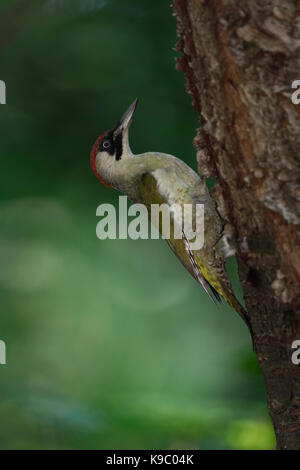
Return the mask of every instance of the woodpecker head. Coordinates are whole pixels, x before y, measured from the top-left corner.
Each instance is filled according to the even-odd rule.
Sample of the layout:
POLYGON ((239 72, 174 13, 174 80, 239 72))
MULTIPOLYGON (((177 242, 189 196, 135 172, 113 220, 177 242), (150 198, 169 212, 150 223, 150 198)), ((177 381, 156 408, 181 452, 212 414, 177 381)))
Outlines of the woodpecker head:
POLYGON ((96 141, 92 149, 90 156, 91 166, 97 178, 108 187, 112 187, 112 181, 121 168, 121 162, 123 163, 125 159, 132 158, 133 155, 129 145, 129 129, 132 119, 135 110, 139 99, 135 99, 116 126, 112 129, 102 134, 96 141))

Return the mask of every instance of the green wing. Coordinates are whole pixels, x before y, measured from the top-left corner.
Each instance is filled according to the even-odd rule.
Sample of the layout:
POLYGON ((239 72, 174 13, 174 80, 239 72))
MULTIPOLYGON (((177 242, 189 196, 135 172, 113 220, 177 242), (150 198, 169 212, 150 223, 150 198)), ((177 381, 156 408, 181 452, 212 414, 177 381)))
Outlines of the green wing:
MULTIPOLYGON (((211 295, 209 289, 210 287, 218 302, 220 298, 218 294, 203 274, 202 269, 204 265, 199 258, 200 257, 195 258, 189 246, 188 241, 183 231, 183 237, 180 239, 174 239, 174 222, 171 217, 170 226, 170 239, 165 239, 176 256, 184 266, 201 285, 211 300, 215 303, 214 299, 211 295)), ((149 173, 145 173, 141 178, 140 187, 140 194, 142 202, 147 206, 149 216, 151 213, 151 204, 157 204, 168 203, 167 199, 159 192, 157 182, 155 176, 149 173)), ((160 225, 159 229, 161 233, 161 225, 162 221, 160 219, 160 225)))
MULTIPOLYGON (((249 328, 253 339, 252 329, 247 313, 234 295, 225 267, 224 262, 215 252, 213 247, 200 250, 195 253, 190 250, 185 242, 185 236, 181 239, 174 239, 173 234, 173 229, 174 223, 171 219, 171 238, 166 240, 170 247, 174 253, 184 266, 191 274, 202 286, 211 299, 213 300, 208 290, 209 287, 217 300, 220 301, 220 297, 224 298, 237 312, 243 319, 249 328)), ((149 215, 151 212, 151 204, 157 204, 168 203, 167 198, 158 191, 158 185, 155 176, 150 173, 147 173, 142 176, 140 183, 140 195, 141 201, 147 206, 149 215)))

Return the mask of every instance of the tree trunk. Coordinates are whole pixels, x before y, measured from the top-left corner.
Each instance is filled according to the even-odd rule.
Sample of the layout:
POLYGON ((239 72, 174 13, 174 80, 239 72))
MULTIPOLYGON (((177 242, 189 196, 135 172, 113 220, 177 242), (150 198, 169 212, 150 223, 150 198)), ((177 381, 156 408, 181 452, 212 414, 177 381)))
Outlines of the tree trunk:
POLYGON ((300 0, 178 0, 174 0, 174 10, 177 21, 179 40, 176 48, 181 54, 177 65, 187 76, 187 89, 200 116, 200 127, 195 138, 199 173, 205 177, 216 176, 217 182, 212 190, 221 214, 229 223, 225 229, 236 240, 239 275, 243 286, 245 301, 253 329, 258 358, 266 386, 269 412, 274 426, 279 449, 300 449, 300 367, 292 363, 292 342, 300 338, 300 246, 299 241, 300 225, 300 185, 299 176, 300 130, 299 121, 300 105, 292 103, 293 81, 300 79, 300 0))

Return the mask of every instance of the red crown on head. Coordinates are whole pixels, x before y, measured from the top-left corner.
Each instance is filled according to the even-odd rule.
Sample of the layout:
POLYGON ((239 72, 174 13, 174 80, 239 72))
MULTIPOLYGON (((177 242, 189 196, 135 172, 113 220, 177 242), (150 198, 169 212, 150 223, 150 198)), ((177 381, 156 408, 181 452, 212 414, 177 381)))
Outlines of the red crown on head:
POLYGON ((102 183, 108 187, 113 187, 105 181, 98 173, 96 167, 96 158, 98 151, 100 143, 104 137, 107 133, 106 131, 104 134, 100 135, 94 144, 91 151, 90 157, 90 161, 92 169, 95 175, 102 183))

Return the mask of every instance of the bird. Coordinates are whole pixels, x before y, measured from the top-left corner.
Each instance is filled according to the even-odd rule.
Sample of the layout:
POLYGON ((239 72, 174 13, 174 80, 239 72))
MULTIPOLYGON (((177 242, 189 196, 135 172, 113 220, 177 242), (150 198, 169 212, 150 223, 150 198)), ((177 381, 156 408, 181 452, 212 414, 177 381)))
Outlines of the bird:
MULTIPOLYGON (((90 155, 90 163, 95 176, 105 185, 119 191, 125 195, 134 203, 143 204, 151 214, 151 204, 167 204, 170 208, 175 204, 182 208, 189 203, 193 209, 193 217, 195 217, 195 208, 197 204, 204 204, 204 243, 202 248, 193 250, 184 228, 181 238, 174 238, 174 230, 170 230, 170 236, 166 241, 173 252, 182 264, 203 288, 211 300, 218 306, 224 300, 237 312, 247 325, 250 331, 254 349, 254 339, 251 324, 247 312, 235 296, 225 265, 225 255, 221 248, 225 222, 219 213, 215 200, 211 197, 205 180, 182 160, 172 155, 159 152, 147 152, 139 154, 133 154, 129 142, 129 130, 138 102, 136 98, 114 127, 99 136, 93 146, 90 155)), ((177 222, 175 213, 170 209, 172 229, 177 222)), ((195 221, 192 219, 193 227, 195 221)))

